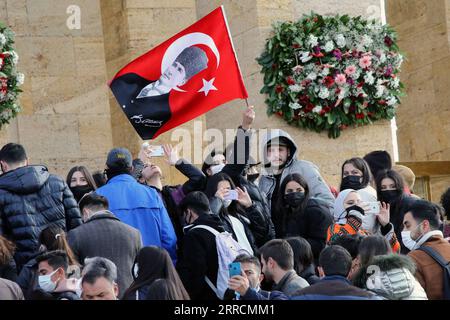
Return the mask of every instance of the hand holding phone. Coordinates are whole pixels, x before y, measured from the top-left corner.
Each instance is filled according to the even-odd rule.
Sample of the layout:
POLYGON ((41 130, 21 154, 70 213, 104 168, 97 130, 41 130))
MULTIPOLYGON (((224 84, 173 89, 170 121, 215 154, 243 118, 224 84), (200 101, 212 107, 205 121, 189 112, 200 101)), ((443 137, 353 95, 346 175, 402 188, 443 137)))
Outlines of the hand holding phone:
POLYGON ((241 267, 241 263, 239 262, 234 262, 229 264, 229 276, 230 278, 237 275, 241 275, 242 274, 241 267))
POLYGON ((228 193, 224 198, 224 200, 237 200, 238 198, 238 192, 235 190, 230 189, 229 191, 228 189, 228 193))
POLYGON ((378 202, 367 202, 366 204, 365 213, 368 214, 378 214, 380 211, 380 203, 378 202))

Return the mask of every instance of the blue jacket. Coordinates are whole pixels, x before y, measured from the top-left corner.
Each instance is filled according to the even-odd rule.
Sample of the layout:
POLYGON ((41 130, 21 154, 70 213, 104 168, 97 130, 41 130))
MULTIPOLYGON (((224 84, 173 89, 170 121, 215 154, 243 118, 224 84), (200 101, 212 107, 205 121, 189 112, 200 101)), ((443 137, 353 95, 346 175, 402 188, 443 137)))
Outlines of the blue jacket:
POLYGON ((107 184, 96 190, 97 194, 104 196, 108 199, 110 211, 123 222, 141 231, 143 246, 155 245, 166 249, 169 253, 175 264, 176 260, 176 248, 177 238, 171 221, 161 199, 155 190, 146 186, 139 184, 131 175, 125 174, 121 174, 110 179, 107 184))
POLYGON ((369 291, 358 288, 352 285, 350 281, 344 277, 335 275, 337 276, 327 276, 323 278, 315 284, 298 291, 292 297, 288 297, 282 293, 277 291, 272 291, 272 292, 269 298, 263 296, 253 289, 249 289, 243 297, 243 300, 320 300, 382 300, 382 298, 369 291))

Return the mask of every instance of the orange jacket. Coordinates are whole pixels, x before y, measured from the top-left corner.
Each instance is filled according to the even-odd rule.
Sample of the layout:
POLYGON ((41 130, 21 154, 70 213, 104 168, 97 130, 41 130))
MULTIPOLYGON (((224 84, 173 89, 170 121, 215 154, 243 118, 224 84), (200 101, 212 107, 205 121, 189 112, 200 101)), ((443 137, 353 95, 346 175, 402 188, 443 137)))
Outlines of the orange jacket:
MULTIPOLYGON (((329 244, 335 240, 335 239, 344 235, 351 235, 358 234, 363 236, 367 236, 371 234, 369 231, 362 229, 357 225, 351 222, 346 222, 348 223, 342 225, 335 223, 328 228, 327 233, 327 244, 329 244)), ((390 232, 385 235, 391 246, 392 251, 395 253, 400 253, 400 244, 396 237, 395 232, 390 232)))

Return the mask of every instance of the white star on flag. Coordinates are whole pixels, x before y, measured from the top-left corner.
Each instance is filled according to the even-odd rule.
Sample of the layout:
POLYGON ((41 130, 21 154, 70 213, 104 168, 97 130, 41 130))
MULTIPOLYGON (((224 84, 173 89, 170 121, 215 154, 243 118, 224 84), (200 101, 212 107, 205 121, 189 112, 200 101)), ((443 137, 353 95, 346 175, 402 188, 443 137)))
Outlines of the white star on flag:
POLYGON ((197 92, 204 92, 206 97, 208 95, 209 91, 214 90, 218 90, 213 84, 215 78, 210 79, 212 80, 207 81, 204 79, 202 79, 203 83, 203 87, 197 92))

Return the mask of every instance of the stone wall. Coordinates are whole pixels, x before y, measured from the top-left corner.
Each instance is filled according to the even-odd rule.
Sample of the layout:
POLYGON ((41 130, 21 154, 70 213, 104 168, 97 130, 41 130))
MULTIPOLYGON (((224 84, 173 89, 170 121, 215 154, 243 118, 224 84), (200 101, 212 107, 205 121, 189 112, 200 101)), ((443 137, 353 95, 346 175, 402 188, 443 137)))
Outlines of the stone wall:
MULTIPOLYGON (((100 0, 102 12, 102 19, 108 80, 112 79, 115 74, 129 62, 153 48, 190 25, 196 21, 195 1, 189 0, 156 1, 150 0, 100 0)), ((113 146, 124 146, 130 149, 135 158, 143 141, 139 137, 117 103, 112 93, 108 88, 112 128, 113 146)), ((154 158, 153 161, 163 169, 165 183, 176 184, 185 181, 185 177, 180 174, 177 170, 168 166, 164 158, 154 158)), ((171 142, 172 130, 161 135, 149 143, 159 145, 171 142)), ((194 120, 179 127, 178 129, 185 129, 189 132, 194 133, 194 120)), ((204 126, 204 116, 195 120, 204 126)), ((195 142, 191 141, 191 148, 195 142)))
POLYGON ((106 83, 106 71, 102 28, 100 16, 100 7, 98 1, 84 0, 76 1, 81 11, 81 29, 70 30, 65 23, 69 17, 65 10, 75 2, 67 0, 33 1, 19 0, 0 0, 0 19, 8 24, 16 32, 16 48, 20 56, 19 70, 25 74, 25 81, 21 98, 22 112, 9 126, 2 129, 1 142, 18 142, 26 147, 31 162, 47 164, 50 170, 64 176, 71 167, 77 164, 87 166, 91 169, 102 169, 106 153, 112 146, 110 117, 106 83))
MULTIPOLYGON (((400 161, 420 161, 435 160, 448 161, 450 157, 450 92, 449 88, 450 84, 450 52, 449 48, 450 8, 450 2, 445 0, 435 0, 431 1, 423 0, 386 0, 386 12, 387 20, 398 32, 400 48, 405 52, 406 58, 402 68, 401 78, 406 87, 406 96, 402 101, 402 106, 399 110, 397 120, 400 161)), ((450 184, 450 177, 437 177, 431 180, 433 195, 433 200, 438 200, 442 192, 447 189, 450 184)))
MULTIPOLYGON (((217 1, 197 0, 197 13, 199 18, 205 15, 222 3, 226 11, 234 43, 246 86, 249 93, 249 103, 254 104, 257 111, 257 117, 255 123, 255 128, 280 128, 289 132, 299 146, 301 158, 314 162, 319 166, 323 175, 330 184, 338 185, 340 178, 340 167, 344 160, 356 156, 362 156, 373 150, 387 149, 392 155, 392 136, 389 121, 382 121, 370 126, 345 130, 338 140, 329 139, 326 133, 320 134, 302 130, 298 128, 289 126, 282 120, 275 116, 267 117, 266 113, 265 96, 258 93, 263 84, 260 67, 255 60, 262 52, 266 38, 270 35, 272 23, 282 20, 295 20, 312 10, 321 14, 347 13, 353 15, 370 16, 380 18, 381 14, 380 1, 376 0, 355 1, 347 0, 334 1, 280 0, 271 1, 265 0, 243 1, 230 0, 226 1, 217 1)), ((231 109, 240 110, 244 109, 246 103, 242 101, 234 101, 209 112, 206 116, 207 127, 223 129, 238 127, 240 121, 235 112, 230 112, 231 109)))

